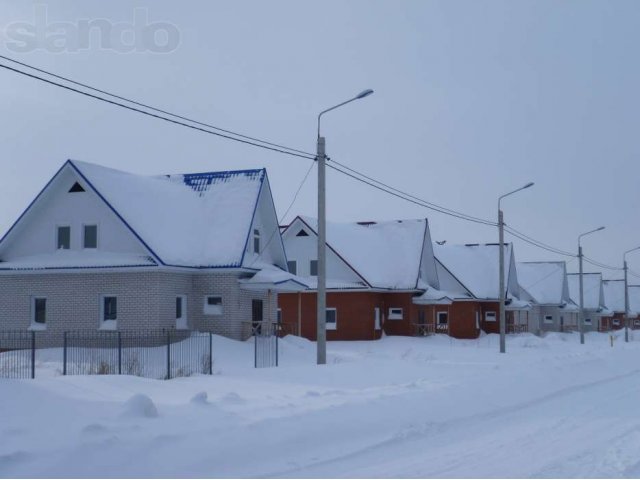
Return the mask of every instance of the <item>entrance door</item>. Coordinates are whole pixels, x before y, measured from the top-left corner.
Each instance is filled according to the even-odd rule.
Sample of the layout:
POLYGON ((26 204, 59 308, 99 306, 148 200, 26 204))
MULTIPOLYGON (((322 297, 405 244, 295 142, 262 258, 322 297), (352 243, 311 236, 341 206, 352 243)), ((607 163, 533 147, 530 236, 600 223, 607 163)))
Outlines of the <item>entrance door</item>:
POLYGON ((375 330, 380 330, 381 328, 380 315, 380 309, 379 307, 375 307, 374 310, 374 326, 375 330))
POLYGON ((263 320, 263 301, 258 299, 252 299, 252 327, 255 333, 260 333, 261 328, 261 324, 263 320))

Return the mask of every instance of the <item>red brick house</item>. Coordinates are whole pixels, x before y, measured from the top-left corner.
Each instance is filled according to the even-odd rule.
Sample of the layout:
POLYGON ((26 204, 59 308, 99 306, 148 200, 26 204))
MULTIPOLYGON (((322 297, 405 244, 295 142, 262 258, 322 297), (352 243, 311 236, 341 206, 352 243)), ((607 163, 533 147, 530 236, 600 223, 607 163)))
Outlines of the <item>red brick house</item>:
MULTIPOLYGON (((370 340, 380 338, 383 331, 390 335, 414 335, 419 321, 435 317, 434 305, 416 305, 412 300, 430 288, 436 302, 445 297, 438 289, 438 279, 427 219, 381 222, 327 223, 327 340, 370 340)), ((289 272, 301 277, 312 288, 298 293, 282 293, 277 296, 282 324, 297 326, 301 336, 314 340, 316 333, 316 298, 317 250, 316 219, 298 216, 282 233, 288 260, 289 272)))

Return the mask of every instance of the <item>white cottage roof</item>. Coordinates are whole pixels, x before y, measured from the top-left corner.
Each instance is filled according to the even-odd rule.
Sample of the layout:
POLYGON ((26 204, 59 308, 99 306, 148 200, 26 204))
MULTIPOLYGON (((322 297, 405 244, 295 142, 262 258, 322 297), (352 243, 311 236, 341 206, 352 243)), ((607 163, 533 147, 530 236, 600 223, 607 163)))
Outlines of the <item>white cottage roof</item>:
MULTIPOLYGON (((598 310, 603 307, 602 288, 602 277, 601 273, 583 273, 583 284, 584 308, 590 310, 598 310)), ((579 273, 567 274, 570 296, 573 302, 578 306, 580 301, 579 286, 579 273)))
POLYGON ((517 267, 519 285, 537 304, 546 305, 563 305, 568 299, 565 298, 566 270, 564 262, 518 262, 517 267))
MULTIPOLYGON (((418 281, 423 249, 428 226, 426 219, 415 219, 378 222, 345 223, 327 222, 327 244, 363 278, 373 287, 393 289, 415 289, 418 281)), ((317 233, 317 219, 310 217, 299 217, 308 227, 317 233)))
MULTIPOLYGON (((443 245, 434 244, 434 253, 436 258, 447 271, 456 278, 465 289, 478 299, 498 299, 499 270, 498 265, 499 255, 499 244, 443 245)), ((509 287, 512 253, 512 244, 505 244, 504 252, 505 284, 505 290, 509 287)))
POLYGON ((603 288, 605 304, 610 311, 621 313, 625 311, 625 303, 624 280, 603 280, 603 288))

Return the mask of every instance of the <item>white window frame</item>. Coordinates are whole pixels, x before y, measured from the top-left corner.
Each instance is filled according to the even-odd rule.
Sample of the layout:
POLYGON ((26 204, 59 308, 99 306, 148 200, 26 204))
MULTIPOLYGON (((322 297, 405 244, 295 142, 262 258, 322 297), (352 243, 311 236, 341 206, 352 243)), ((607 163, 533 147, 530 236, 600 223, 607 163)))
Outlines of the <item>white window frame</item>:
POLYGON ((494 311, 485 311, 485 321, 488 322, 496 322, 497 320, 497 313, 494 311))
POLYGON ((335 322, 330 323, 326 321, 325 317, 325 322, 326 330, 330 330, 333 331, 337 330, 337 309, 335 308, 326 308, 326 314, 327 314, 331 311, 335 312, 334 316, 335 318, 335 322))
POLYGON ((543 321, 544 324, 552 324, 554 323, 554 319, 553 315, 545 315, 543 321))
POLYGON ((448 311, 440 311, 436 312, 436 324, 439 325, 448 325, 448 311), (446 317, 446 321, 445 322, 441 322, 440 319, 441 315, 443 315, 446 317))
POLYGON ((48 300, 46 296, 42 295, 33 295, 30 300, 31 306, 30 323, 29 330, 46 330, 47 326, 47 320, 48 300), (36 310, 35 305, 37 300, 45 300, 45 319, 44 323, 40 323, 35 321, 36 310))
POLYGON ((294 275, 297 275, 298 269, 297 264, 298 264, 297 260, 288 260, 287 263, 287 269, 289 272, 290 273, 294 275), (293 264, 293 267, 295 271, 291 272, 290 268, 290 264, 293 264))
POLYGON ((114 294, 100 294, 99 317, 99 330, 116 330, 119 317, 119 305, 118 296, 114 294), (116 318, 114 319, 105 320, 105 312, 104 307, 105 299, 111 297, 116 298, 116 318))
POLYGON ((254 228, 253 231, 253 251, 254 253, 259 255, 261 251, 261 241, 260 243, 261 237, 260 231, 258 228, 254 228))
POLYGON ((97 250, 99 247, 99 231, 100 229, 98 224, 96 223, 90 223, 86 224, 82 224, 81 237, 81 241, 82 249, 85 250, 97 250), (94 247, 86 247, 85 242, 85 228, 88 227, 92 227, 92 226, 96 228, 96 246, 94 247))
POLYGON ((222 315, 224 311, 224 299, 222 295, 213 294, 209 294, 204 297, 204 301, 203 310, 204 315, 222 315), (215 305, 210 305, 208 301, 210 297, 211 298, 220 298, 220 303, 215 305))
POLYGON ((57 224, 55 228, 55 249, 58 250, 71 250, 72 242, 72 229, 70 224, 57 224), (68 228, 69 230, 69 248, 63 249, 65 248, 58 248, 59 242, 59 233, 60 228, 68 228))
POLYGON ((388 314, 387 319, 390 320, 402 320, 403 318, 403 308, 397 307, 390 307, 388 310, 388 314))
POLYGON ((176 317, 176 329, 188 329, 187 295, 180 294, 175 297, 176 304, 174 304, 174 308, 177 308, 177 300, 180 299, 181 301, 181 317, 176 317))
POLYGON ((584 324, 587 325, 592 325, 592 319, 590 318, 585 318, 583 321, 584 324))

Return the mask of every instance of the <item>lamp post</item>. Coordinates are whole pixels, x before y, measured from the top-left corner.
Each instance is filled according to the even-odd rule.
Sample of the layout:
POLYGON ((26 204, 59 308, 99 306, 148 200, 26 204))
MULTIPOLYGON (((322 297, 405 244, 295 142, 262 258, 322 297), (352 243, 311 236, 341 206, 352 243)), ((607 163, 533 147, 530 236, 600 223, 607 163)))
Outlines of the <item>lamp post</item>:
POLYGON ((501 203, 502 199, 534 185, 535 183, 531 182, 521 187, 499 197, 498 204, 498 217, 499 239, 499 317, 500 339, 500 353, 506 353, 506 330, 505 307, 505 295, 504 260, 504 228, 503 213, 501 209, 501 203))
POLYGON ((373 93, 373 90, 367 89, 350 99, 323 111, 318 116, 317 146, 318 178, 318 244, 317 277, 317 365, 326 364, 326 216, 325 201, 326 195, 325 186, 326 182, 325 171, 326 156, 325 149, 325 138, 321 136, 320 129, 320 124, 322 115, 347 104, 353 101, 361 99, 373 93))
POLYGON ((628 283, 628 267, 626 259, 627 254, 640 249, 640 246, 624 252, 623 257, 624 276, 625 302, 625 342, 629 341, 628 327, 629 325, 629 306, 628 283))
POLYGON ((580 303, 579 308, 579 320, 578 318, 580 337, 580 343, 583 344, 585 343, 584 329, 584 305, 583 282, 583 256, 581 242, 581 238, 587 235, 603 230, 605 227, 603 226, 598 228, 584 233, 578 236, 578 247, 579 269, 579 299, 580 303))

